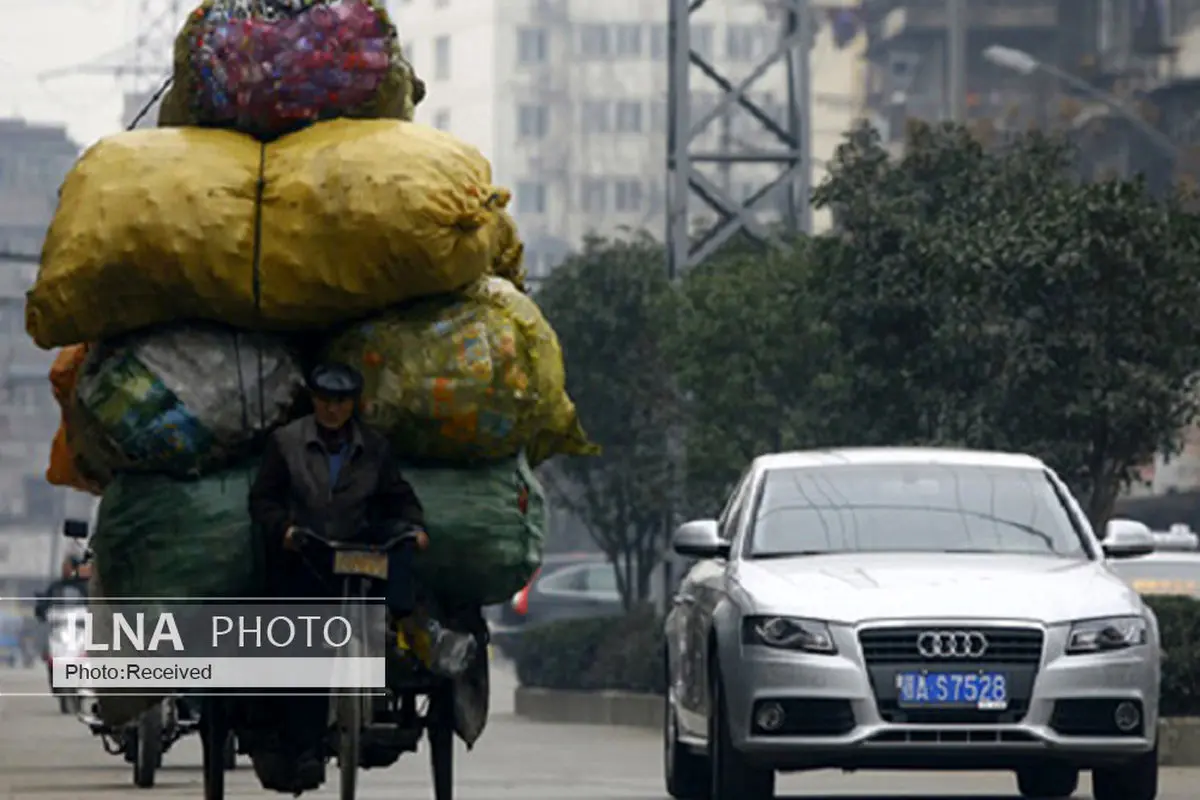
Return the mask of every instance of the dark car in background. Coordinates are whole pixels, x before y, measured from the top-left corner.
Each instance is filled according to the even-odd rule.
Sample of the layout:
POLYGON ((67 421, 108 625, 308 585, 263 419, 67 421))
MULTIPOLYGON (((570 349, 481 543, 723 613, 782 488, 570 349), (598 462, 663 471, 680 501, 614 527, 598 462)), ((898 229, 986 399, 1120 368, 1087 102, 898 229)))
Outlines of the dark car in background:
MULTIPOLYGON (((511 655, 511 646, 525 629, 551 622, 619 615, 623 613, 623 606, 613 566, 602 553, 572 553, 546 556, 541 567, 527 586, 507 603, 487 609, 493 644, 502 655, 511 655)), ((657 603, 663 595, 663 580, 659 572, 652 582, 650 599, 657 603)), ((682 576, 687 570, 676 568, 673 575, 682 576)))

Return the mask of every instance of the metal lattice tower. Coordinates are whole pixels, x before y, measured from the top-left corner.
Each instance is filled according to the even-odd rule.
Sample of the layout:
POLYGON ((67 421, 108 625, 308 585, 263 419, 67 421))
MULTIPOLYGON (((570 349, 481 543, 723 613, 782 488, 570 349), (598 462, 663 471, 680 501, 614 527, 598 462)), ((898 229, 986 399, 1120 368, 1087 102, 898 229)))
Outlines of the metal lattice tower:
MULTIPOLYGON (((131 40, 115 50, 85 63, 43 72, 38 76, 39 80, 47 81, 69 76, 109 76, 117 79, 124 96, 126 121, 131 120, 162 85, 171 71, 174 38, 192 4, 181 0, 135 0, 128 19, 135 33, 131 40)), ((152 124, 155 116, 151 113, 141 124, 152 124)))
POLYGON ((193 3, 188 3, 181 0, 136 0, 133 23, 136 34, 132 45, 128 93, 142 95, 156 91, 171 70, 174 39, 193 3))
POLYGON ((785 194, 783 224, 794 232, 810 232, 811 82, 809 60, 815 22, 809 0, 767 0, 771 9, 783 22, 779 43, 736 84, 724 76, 711 61, 693 47, 692 24, 695 14, 711 0, 669 0, 669 109, 667 163, 667 231, 668 271, 673 278, 707 258, 740 231, 766 243, 776 238, 756 217, 760 201, 785 194), (696 150, 697 140, 717 121, 739 107, 757 121, 770 139, 771 147, 733 150, 725 146, 718 152, 696 150), (723 187, 699 171, 702 164, 716 165, 724 172, 745 164, 777 166, 777 176, 745 200, 734 197, 727 183, 723 187), (783 124, 748 97, 754 83, 774 65, 784 64, 787 84, 783 124), (691 106, 693 68, 719 91, 719 102, 693 122, 691 106), (689 211, 695 197, 716 214, 717 222, 695 238, 689 211))

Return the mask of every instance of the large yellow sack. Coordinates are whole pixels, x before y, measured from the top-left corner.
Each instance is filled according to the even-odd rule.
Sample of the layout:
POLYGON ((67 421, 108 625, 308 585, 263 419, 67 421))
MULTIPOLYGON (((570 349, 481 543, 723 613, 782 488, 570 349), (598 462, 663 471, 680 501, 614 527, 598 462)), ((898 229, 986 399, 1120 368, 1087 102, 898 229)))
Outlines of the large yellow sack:
POLYGON ((506 211, 500 211, 491 225, 494 235, 493 246, 493 261, 491 274, 507 279, 518 289, 523 292, 527 292, 526 281, 527 275, 524 263, 524 242, 520 239, 514 219, 506 211))
POLYGON ((94 341, 154 324, 192 319, 216 321, 247 329, 299 330, 352 320, 411 298, 456 290, 490 271, 494 259, 496 215, 508 204, 509 193, 492 186, 490 165, 476 148, 433 128, 401 121, 335 120, 318 124, 265 146, 239 133, 195 128, 140 130, 109 137, 88 150, 68 175, 43 250, 38 280, 27 295, 26 330, 43 349, 94 341))
POLYGON ((586 438, 566 390, 562 353, 556 335, 535 303, 503 278, 483 278, 459 296, 432 298, 359 323, 333 340, 324 357, 359 367, 365 376, 364 420, 388 436, 406 460, 463 463, 490 461, 528 450, 531 461, 541 461, 555 454, 591 454, 599 451, 586 438))

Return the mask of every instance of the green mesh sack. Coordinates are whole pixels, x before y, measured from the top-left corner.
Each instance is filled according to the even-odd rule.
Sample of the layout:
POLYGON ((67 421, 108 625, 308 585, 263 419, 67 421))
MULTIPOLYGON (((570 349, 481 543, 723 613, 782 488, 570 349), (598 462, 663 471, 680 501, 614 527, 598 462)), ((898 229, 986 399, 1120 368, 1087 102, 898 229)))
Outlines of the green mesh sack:
POLYGON ((126 473, 116 476, 101 499, 95 531, 90 542, 106 599, 119 603, 122 598, 232 598, 261 596, 262 587, 260 542, 249 516, 249 492, 257 471, 257 463, 215 473, 197 480, 178 480, 163 475, 126 473))
POLYGON ((416 559, 421 583, 443 609, 490 605, 507 600, 526 585, 541 564, 545 536, 547 511, 544 492, 523 455, 474 468, 410 467, 403 472, 424 507, 430 546, 416 559))

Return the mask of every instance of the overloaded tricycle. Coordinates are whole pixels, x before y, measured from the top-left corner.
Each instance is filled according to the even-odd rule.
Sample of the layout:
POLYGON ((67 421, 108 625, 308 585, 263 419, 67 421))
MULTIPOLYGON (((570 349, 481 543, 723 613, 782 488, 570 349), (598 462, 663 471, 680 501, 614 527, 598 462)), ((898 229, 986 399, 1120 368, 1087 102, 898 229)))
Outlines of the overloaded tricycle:
MULTIPOLYGON (((331 692, 325 756, 338 762, 340 800, 355 800, 359 768, 389 767, 405 752, 415 752, 423 736, 429 743, 435 800, 453 800, 453 742, 457 732, 472 742, 481 729, 487 710, 487 686, 486 629, 479 609, 454 621, 477 637, 478 646, 464 654, 471 663, 459 665, 460 679, 449 679, 431 669, 430 662, 438 662, 439 656, 428 652, 422 641, 390 622, 386 690, 341 689, 331 692)), ((379 545, 330 541, 306 529, 295 532, 302 547, 332 551, 332 574, 341 583, 342 616, 349 620, 353 631, 368 631, 367 604, 374 584, 387 581, 389 554, 409 544, 409 534, 403 533, 379 545)), ((248 698, 217 696, 201 699, 201 732, 203 745, 205 800, 222 800, 225 796, 225 746, 232 736, 241 734, 248 698)), ((356 637, 338 651, 338 659, 357 659, 367 655, 366 643, 356 637)))

